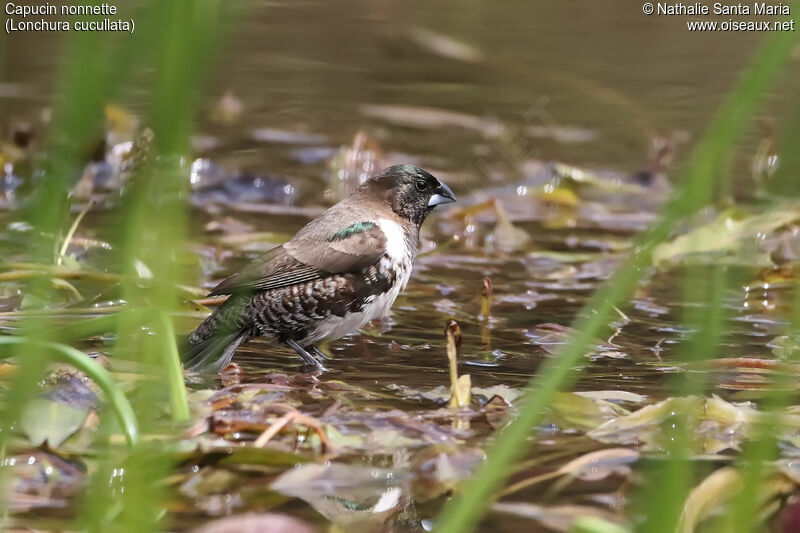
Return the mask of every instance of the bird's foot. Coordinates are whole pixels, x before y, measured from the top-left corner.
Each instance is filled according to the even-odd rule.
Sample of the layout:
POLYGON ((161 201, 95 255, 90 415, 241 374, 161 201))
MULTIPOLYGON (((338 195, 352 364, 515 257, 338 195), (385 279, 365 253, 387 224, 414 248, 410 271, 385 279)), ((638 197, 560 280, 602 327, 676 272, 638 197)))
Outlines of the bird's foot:
POLYGON ((296 341, 291 340, 287 340, 286 344, 296 352, 303 360, 307 366, 313 367, 317 370, 322 371, 327 370, 320 361, 319 361, 313 356, 304 348, 299 345, 296 341))
POLYGON ((307 351, 318 359, 324 361, 329 359, 329 357, 317 347, 313 345, 310 345, 305 348, 307 351))

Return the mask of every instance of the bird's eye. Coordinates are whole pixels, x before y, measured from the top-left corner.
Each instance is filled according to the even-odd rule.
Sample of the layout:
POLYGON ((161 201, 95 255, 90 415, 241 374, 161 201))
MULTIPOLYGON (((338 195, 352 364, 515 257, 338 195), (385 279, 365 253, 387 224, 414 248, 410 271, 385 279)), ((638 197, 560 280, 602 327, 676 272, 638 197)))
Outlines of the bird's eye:
POLYGON ((418 180, 417 182, 416 180, 416 188, 420 191, 424 191, 428 189, 428 184, 427 182, 422 180, 418 180))

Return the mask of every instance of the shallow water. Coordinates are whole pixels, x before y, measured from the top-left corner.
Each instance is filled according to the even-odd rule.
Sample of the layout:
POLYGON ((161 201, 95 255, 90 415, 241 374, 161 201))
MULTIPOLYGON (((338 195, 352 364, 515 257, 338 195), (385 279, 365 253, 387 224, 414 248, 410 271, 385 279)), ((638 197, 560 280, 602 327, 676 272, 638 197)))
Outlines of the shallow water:
MULTIPOLYGON (((471 375, 473 387, 522 387, 563 338, 541 324, 569 325, 594 289, 606 279, 669 192, 667 184, 763 37, 757 33, 689 33, 679 18, 643 16, 638 5, 620 1, 594 4, 507 2, 346 2, 273 3, 255 7, 225 43, 224 57, 211 75, 212 85, 204 109, 212 110, 225 90, 231 90, 245 112, 225 126, 205 115, 199 120, 196 156, 209 159, 228 176, 244 177, 241 187, 194 199, 192 250, 205 258, 193 285, 207 287, 294 232, 331 200, 322 192, 329 183, 331 159, 361 131, 380 149, 364 160, 376 163, 413 162, 431 170, 452 186, 460 202, 434 213, 424 227, 422 250, 406 292, 397 300, 390 318, 327 346, 332 355, 318 395, 310 393, 297 360, 289 351, 254 340, 237 353, 244 383, 274 382, 284 373, 300 393, 285 400, 342 431, 361 436, 389 428, 414 441, 397 449, 382 443, 338 456, 335 464, 382 466, 419 475, 408 456, 435 444, 482 446, 494 427, 479 415, 461 434, 447 421, 425 419, 446 404, 422 393, 450 385, 442 331, 448 319, 458 320, 464 335, 460 371, 471 375), (605 187, 575 187, 577 206, 567 207, 537 198, 532 192, 554 175, 549 162, 559 162, 600 175, 605 187), (507 251, 497 251, 497 218, 493 207, 469 215, 460 210, 499 197, 515 224, 530 240, 507 251), (206 224, 228 218, 247 227, 222 232, 223 236, 269 231, 278 235, 244 244, 220 243, 220 232, 205 231, 206 224), (643 187, 637 172, 652 171, 652 143, 671 138, 676 162, 651 174, 643 187), (376 419, 398 409, 432 433, 376 419), (491 318, 480 317, 483 277, 493 282, 491 318), (443 52, 432 31, 467 44, 468 48, 443 52), (302 208, 284 215, 280 203, 302 208), (258 207, 277 201, 268 214, 258 207), (371 427, 358 417, 372 413, 371 427), (267 184, 267 190, 253 185, 253 178, 267 184), (345 407, 326 413, 338 401, 345 407), (334 390, 340 380, 346 392, 334 390)), ((646 405, 667 398, 676 377, 677 343, 687 333, 679 320, 687 305, 678 283, 686 272, 676 268, 650 273, 633 300, 597 343, 609 343, 586 357, 576 384, 576 391, 627 391, 643 395, 646 405)), ((275 476, 222 466, 214 468, 235 473, 234 480, 200 496, 185 486, 200 466, 208 469, 208 456, 181 463, 176 473, 184 499, 171 508, 179 528, 222 514, 270 508, 322 524, 326 518, 356 529, 365 526, 307 496, 316 513, 298 498, 273 506, 264 483, 275 476)), ((7 40, 0 108, 7 121, 30 120, 51 103, 53 78, 61 44, 57 36, 26 35, 7 40)), ((721 355, 728 357, 773 357, 767 342, 784 331, 785 312, 752 310, 742 286, 756 279, 756 268, 735 268, 725 297, 727 317, 721 355)), ((606 446, 553 416, 531 432, 539 437, 527 476, 606 446)), ((556 494, 535 488, 516 494, 513 499, 542 503, 583 503, 616 511, 614 499, 625 478, 620 476, 592 483, 576 482, 556 494)), ((435 515, 442 500, 411 497, 386 527, 394 531, 418 531, 435 515)), ((738 196, 748 198, 753 188, 749 165, 763 132, 753 124, 734 167, 738 196)), ((765 114, 781 132, 783 114, 800 86, 795 68, 768 99, 765 114)), ((80 226, 84 238, 109 239, 115 213, 100 206, 80 226)), ((516 531, 535 522, 494 513, 484 521, 483 531, 516 531)), ((125 106, 142 113, 148 89, 134 84, 125 91, 125 106)), ((745 387, 723 387, 725 377, 713 376, 714 392, 727 399, 742 399, 745 387)), ((9 258, 25 261, 24 238, 5 232, 9 258)), ((19 517, 19 522, 60 514, 44 504, 19 517)), ((778 290, 754 299, 766 308, 786 297, 778 290)), ((212 377, 193 384, 196 389, 221 388, 225 382, 212 377)), ((188 313, 178 322, 185 330, 198 323, 202 313, 188 313)), ((258 432, 227 433, 228 440, 249 442, 258 432)), ((13 210, 0 215, 5 223, 17 219, 13 210)), ((86 345, 102 351, 106 345, 95 340, 86 345)), ((102 265, 102 253, 86 259, 102 265)))

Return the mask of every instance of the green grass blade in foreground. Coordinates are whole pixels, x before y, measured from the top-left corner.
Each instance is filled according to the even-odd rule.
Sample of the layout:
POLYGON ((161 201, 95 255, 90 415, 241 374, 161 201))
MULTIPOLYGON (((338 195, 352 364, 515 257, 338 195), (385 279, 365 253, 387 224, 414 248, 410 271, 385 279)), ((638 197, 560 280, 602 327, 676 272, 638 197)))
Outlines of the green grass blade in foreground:
MULTIPOLYGON (((642 530, 654 533, 673 533, 680 521, 684 503, 691 489, 695 464, 691 461, 693 437, 696 427, 691 413, 679 408, 661 428, 667 435, 663 440, 667 460, 653 462, 643 474, 643 480, 633 498, 632 514, 644 514, 642 530)), ((684 309, 682 323, 690 326, 691 333, 687 341, 681 342, 677 359, 682 363, 695 363, 715 357, 719 349, 726 314, 723 302, 725 290, 731 286, 729 274, 725 266, 715 265, 711 267, 693 266, 687 268, 682 280, 684 309)), ((707 377, 705 373, 680 373, 669 379, 671 391, 678 397, 705 394, 707 377)))
MULTIPOLYGON (((83 152, 102 131, 102 96, 107 88, 99 75, 103 66, 103 54, 97 53, 99 33, 79 32, 67 37, 63 62, 56 83, 58 93, 53 112, 53 122, 48 136, 45 161, 39 181, 24 204, 25 219, 36 230, 28 232, 30 257, 33 262, 48 264, 53 263, 58 238, 66 211, 68 189, 71 179, 80 176, 80 165, 83 152), (77 57, 83 58, 78 67, 77 57)), ((7 427, 17 418, 22 408, 35 394, 36 386, 46 359, 37 353, 21 356, 19 367, 12 380, 7 401, 0 412, 0 426, 7 427)), ((46 324, 22 321, 23 333, 32 339, 43 340, 52 339, 50 327, 46 324)), ((46 296, 53 289, 48 279, 36 276, 28 282, 25 292, 46 296)), ((0 432, 0 450, 5 437, 5 432, 0 432)), ((10 345, 11 350, 19 349, 10 345)))
POLYGON ((575 324, 577 332, 559 352, 557 357, 547 361, 539 374, 532 379, 517 417, 490 446, 487 452, 487 460, 442 511, 435 529, 441 533, 461 533, 472 530, 485 513, 508 474, 511 466, 526 450, 526 441, 554 392, 566 385, 571 372, 598 331, 605 325, 615 305, 628 296, 639 279, 641 268, 649 263, 653 247, 669 235, 677 219, 702 207, 702 199, 710 197, 715 175, 721 168, 725 158, 757 109, 763 95, 779 75, 795 41, 795 36, 788 32, 771 35, 724 104, 689 160, 680 185, 662 214, 660 221, 646 233, 634 252, 607 283, 591 297, 575 324))
MULTIPOLYGON (((144 46, 136 39, 95 32, 78 32, 67 36, 58 62, 59 70, 56 80, 52 122, 42 154, 40 171, 41 179, 24 203, 24 218, 36 230, 30 232, 30 261, 39 264, 52 264, 67 210, 67 197, 69 189, 82 174, 82 165, 87 157, 86 150, 103 136, 103 103, 125 82, 122 78, 105 75, 109 72, 109 63, 114 63, 114 42, 118 43, 117 54, 123 47, 140 55, 144 46)), ((6 427, 17 417, 25 403, 33 397, 46 359, 38 354, 20 354, 20 365, 12 380, 9 399, 0 412, 0 425, 6 427)), ((53 330, 47 323, 24 320, 22 324, 24 333, 30 338, 40 340, 53 340, 53 330)), ((52 290, 48 279, 43 276, 31 280, 25 292, 46 295, 52 290)), ((5 449, 2 445, 5 433, 0 431, 0 449, 5 449)), ((19 348, 10 346, 13 351, 19 348)))
MULTIPOLYGON (((118 420, 129 445, 134 446, 138 440, 138 424, 133 410, 127 398, 114 381, 109 372, 82 352, 69 346, 50 342, 37 341, 22 337, 0 337, 0 345, 11 345, 24 346, 36 349, 43 349, 53 354, 53 359, 68 363, 84 373, 98 385, 108 400, 118 420)), ((1 359, 9 356, 0 355, 1 359)))
MULTIPOLYGON (((760 514, 767 477, 774 469, 774 459, 780 459, 778 441, 781 425, 781 417, 787 414, 785 410, 796 398, 795 394, 774 392, 758 404, 764 415, 756 421, 750 441, 746 443, 736 462, 742 478, 742 490, 730 503, 730 511, 718 531, 753 531, 760 514)), ((800 140, 800 106, 794 105, 792 120, 784 135, 785 139, 780 155, 780 166, 774 179, 767 187, 774 192, 796 197, 800 175, 800 153, 794 148, 800 140)), ((789 328, 786 332, 787 340, 787 352, 783 357, 785 361, 797 364, 800 360, 800 352, 796 343, 800 337, 800 277, 794 279, 789 328)), ((796 375, 779 373, 770 377, 769 385, 785 391, 792 391, 797 385, 796 375)))
POLYGON ((163 313, 159 313, 160 333, 164 338, 173 341, 166 344, 167 355, 164 362, 167 372, 167 377, 170 396, 170 403, 173 421, 184 421, 189 420, 190 415, 186 390, 183 372, 177 347, 174 341, 175 335, 173 325, 169 318, 163 313))
MULTIPOLYGON (((153 91, 146 123, 152 130, 152 140, 142 145, 144 156, 133 171, 134 180, 126 195, 123 218, 118 235, 123 274, 122 295, 131 310, 120 314, 114 355, 132 357, 149 367, 161 369, 157 379, 140 382, 134 405, 138 412, 155 413, 160 411, 168 393, 174 420, 188 420, 188 410, 178 354, 167 317, 178 308, 180 296, 174 284, 187 276, 185 259, 190 253, 185 245, 188 225, 188 168, 182 161, 190 160, 190 141, 198 102, 205 86, 203 77, 211 68, 210 59, 218 48, 219 21, 228 4, 219 0, 174 0, 170 2, 150 2, 156 16, 151 20, 158 43, 157 52, 147 59, 153 68, 153 91), (160 287, 146 286, 133 282, 139 271, 146 271, 149 278, 160 281, 160 287), (135 311, 144 308, 152 310, 147 316, 136 316, 135 311)), ((110 456, 102 462, 82 502, 81 525, 89 530, 106 531, 111 524, 118 531, 148 531, 172 528, 164 523, 165 507, 176 487, 164 481, 172 473, 178 459, 162 447, 144 443, 119 462, 110 456), (108 493, 108 474, 124 470, 123 489, 110 502, 114 512, 96 508, 94 497, 108 493)), ((141 417, 143 432, 160 430, 159 416, 141 417)))

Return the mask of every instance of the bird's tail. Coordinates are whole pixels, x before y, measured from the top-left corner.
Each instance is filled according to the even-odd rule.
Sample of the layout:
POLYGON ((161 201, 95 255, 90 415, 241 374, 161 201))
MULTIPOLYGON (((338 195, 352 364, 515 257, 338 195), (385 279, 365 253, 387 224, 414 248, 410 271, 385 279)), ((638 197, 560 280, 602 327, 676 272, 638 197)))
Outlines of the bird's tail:
POLYGON ((217 373, 229 364, 237 348, 251 337, 248 331, 233 331, 226 333, 220 333, 212 334, 201 340, 192 343, 189 336, 184 340, 181 347, 181 358, 186 370, 203 373, 217 373))

